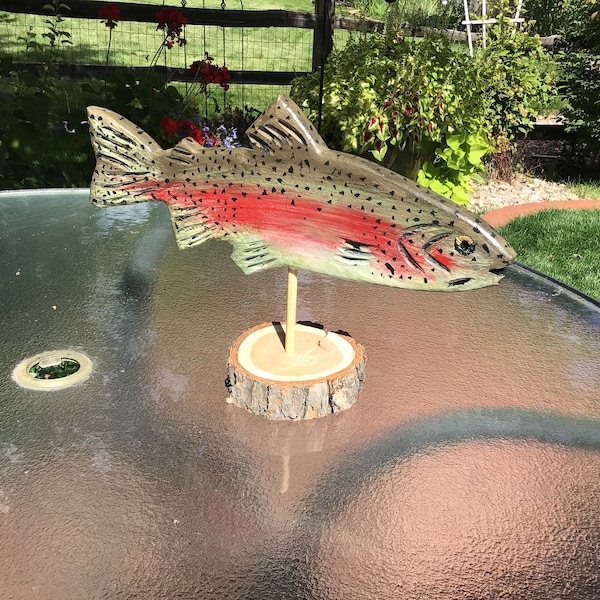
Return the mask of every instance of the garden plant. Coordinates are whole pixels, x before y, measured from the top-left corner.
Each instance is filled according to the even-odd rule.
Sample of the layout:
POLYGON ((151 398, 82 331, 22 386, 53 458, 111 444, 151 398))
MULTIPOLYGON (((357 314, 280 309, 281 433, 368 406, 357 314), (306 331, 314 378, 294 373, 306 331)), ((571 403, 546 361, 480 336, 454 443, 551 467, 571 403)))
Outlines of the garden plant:
MULTIPOLYGON (((553 72, 549 67, 550 58, 544 53, 537 38, 524 31, 516 31, 508 19, 511 9, 507 1, 499 4, 498 23, 490 27, 487 47, 479 49, 474 57, 470 57, 463 46, 454 45, 444 37, 429 37, 421 41, 405 38, 389 26, 385 34, 365 35, 332 55, 324 73, 322 129, 327 141, 343 150, 372 156, 386 166, 414 179, 461 204, 467 204, 471 181, 478 180, 484 169, 482 160, 486 155, 507 150, 517 134, 531 128, 538 106, 547 102, 553 91, 553 72)), ((293 82, 292 95, 315 120, 318 114, 319 76, 315 74, 293 82)))
POLYGON ((88 184, 93 166, 93 159, 86 124, 84 106, 98 104, 116 111, 144 128, 162 144, 170 145, 185 137, 191 137, 205 146, 240 146, 243 133, 259 112, 248 107, 238 108, 227 106, 225 94, 229 88, 230 75, 226 66, 219 66, 206 52, 202 58, 189 61, 189 82, 178 86, 164 75, 165 71, 157 68, 159 61, 166 62, 169 51, 185 52, 187 61, 186 19, 180 11, 167 7, 156 12, 157 49, 150 62, 150 68, 142 74, 125 71, 109 72, 112 55, 112 46, 121 16, 118 6, 111 4, 101 4, 98 16, 106 27, 106 77, 79 85, 80 107, 73 113, 68 101, 68 84, 61 80, 58 69, 61 59, 60 46, 71 43, 71 35, 64 27, 64 13, 69 13, 70 7, 56 0, 44 8, 50 13, 46 20, 47 30, 41 37, 28 30, 21 40, 38 65, 32 70, 17 68, 10 57, 2 58, 2 68, 11 75, 3 81, 0 114, 0 187, 5 189, 25 187, 84 186, 88 184), (223 91, 223 102, 219 101, 213 90, 216 86, 223 91))

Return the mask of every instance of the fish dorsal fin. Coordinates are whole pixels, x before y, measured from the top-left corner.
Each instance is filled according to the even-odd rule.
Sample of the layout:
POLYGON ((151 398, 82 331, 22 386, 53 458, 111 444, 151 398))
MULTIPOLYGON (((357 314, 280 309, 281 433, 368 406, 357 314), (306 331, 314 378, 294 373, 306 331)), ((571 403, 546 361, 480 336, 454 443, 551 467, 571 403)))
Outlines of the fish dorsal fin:
POLYGON ((312 124, 294 101, 285 94, 281 94, 269 106, 266 110, 249 128, 246 133, 254 146, 273 155, 283 149, 300 146, 319 154, 328 149, 325 143, 312 124))

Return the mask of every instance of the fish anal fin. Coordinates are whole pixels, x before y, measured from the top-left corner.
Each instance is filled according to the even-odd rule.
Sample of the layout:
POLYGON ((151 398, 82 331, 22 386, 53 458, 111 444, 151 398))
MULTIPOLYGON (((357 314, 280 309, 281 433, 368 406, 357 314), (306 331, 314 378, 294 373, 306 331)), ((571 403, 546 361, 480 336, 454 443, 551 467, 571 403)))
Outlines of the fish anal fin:
POLYGON ((266 110, 249 128, 246 133, 254 146, 264 151, 274 154, 287 147, 303 147, 312 152, 320 154, 329 149, 312 124, 294 101, 285 94, 280 94, 269 106, 266 110))
POLYGON ((174 233, 178 247, 183 249, 198 245, 203 243, 210 239, 222 237, 227 234, 221 225, 210 222, 204 210, 197 206, 179 206, 175 204, 169 204, 169 211, 174 233))

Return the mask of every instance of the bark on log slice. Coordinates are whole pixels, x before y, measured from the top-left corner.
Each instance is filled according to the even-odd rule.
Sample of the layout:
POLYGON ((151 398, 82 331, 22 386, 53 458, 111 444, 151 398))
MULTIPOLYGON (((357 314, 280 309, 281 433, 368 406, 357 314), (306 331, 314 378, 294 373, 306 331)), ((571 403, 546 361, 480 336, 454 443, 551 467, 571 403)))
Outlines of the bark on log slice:
POLYGON ((366 360, 363 347, 348 336, 324 331, 314 327, 296 325, 294 354, 285 353, 285 324, 267 322, 243 333, 230 349, 227 384, 230 392, 229 402, 272 420, 300 420, 320 417, 350 408, 357 398, 363 383, 366 360))

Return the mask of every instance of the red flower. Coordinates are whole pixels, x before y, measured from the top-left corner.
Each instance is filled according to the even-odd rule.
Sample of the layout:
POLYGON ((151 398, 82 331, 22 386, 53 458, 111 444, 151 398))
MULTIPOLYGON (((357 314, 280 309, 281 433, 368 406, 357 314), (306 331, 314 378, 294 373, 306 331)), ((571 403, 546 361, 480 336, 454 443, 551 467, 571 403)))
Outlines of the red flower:
POLYGON ((99 9, 98 14, 99 18, 104 19, 105 25, 111 29, 115 28, 117 26, 117 22, 121 19, 120 9, 114 5, 105 4, 99 9))
POLYGON ((200 61, 196 61, 190 66, 190 71, 198 77, 204 86, 208 85, 210 83, 218 83, 226 92, 229 88, 229 81, 231 80, 231 76, 226 66, 220 67, 211 63, 213 58, 206 54, 204 59, 200 61))
POLYGON ((181 125, 171 118, 169 117, 165 117, 161 119, 160 125, 164 132, 169 137, 175 134, 181 125))
POLYGON ((198 128, 196 124, 190 121, 184 121, 179 123, 179 127, 184 131, 182 138, 189 137, 193 138, 197 142, 202 145, 204 141, 203 132, 198 128))
POLYGON ((172 48, 175 43, 182 47, 186 42, 185 37, 182 31, 184 27, 188 22, 187 18, 179 11, 172 8, 167 7, 155 14, 157 24, 157 30, 161 30, 165 31, 165 44, 168 48, 172 48))

